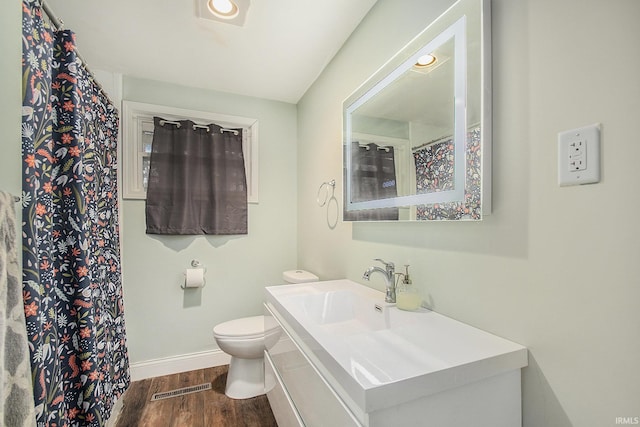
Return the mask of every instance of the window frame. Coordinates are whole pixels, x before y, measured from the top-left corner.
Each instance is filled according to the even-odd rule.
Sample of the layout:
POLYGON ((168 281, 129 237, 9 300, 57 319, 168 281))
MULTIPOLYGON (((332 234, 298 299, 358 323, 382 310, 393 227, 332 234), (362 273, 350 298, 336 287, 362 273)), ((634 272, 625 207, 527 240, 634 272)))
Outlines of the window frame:
POLYGON ((153 117, 158 116, 168 120, 191 120, 200 124, 214 123, 227 128, 243 128, 243 150, 247 183, 247 203, 258 204, 258 119, 201 111, 130 101, 122 101, 123 109, 121 155, 121 166, 122 198, 132 200, 146 200, 146 190, 143 185, 143 160, 147 155, 143 146, 143 124, 149 121, 153 124, 153 117))

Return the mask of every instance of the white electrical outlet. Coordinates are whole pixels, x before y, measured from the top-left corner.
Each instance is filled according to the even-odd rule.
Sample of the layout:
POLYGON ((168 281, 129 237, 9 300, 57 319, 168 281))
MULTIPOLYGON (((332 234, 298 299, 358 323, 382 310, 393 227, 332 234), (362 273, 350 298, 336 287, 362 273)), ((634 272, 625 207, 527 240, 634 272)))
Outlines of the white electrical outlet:
POLYGON ((572 143, 570 145, 571 148, 570 157, 575 157, 582 156, 584 153, 585 144, 584 140, 580 139, 579 140, 572 143))
POLYGON ((600 124, 592 125, 559 133, 558 136, 558 177, 559 185, 562 186, 596 183, 600 181, 600 124))

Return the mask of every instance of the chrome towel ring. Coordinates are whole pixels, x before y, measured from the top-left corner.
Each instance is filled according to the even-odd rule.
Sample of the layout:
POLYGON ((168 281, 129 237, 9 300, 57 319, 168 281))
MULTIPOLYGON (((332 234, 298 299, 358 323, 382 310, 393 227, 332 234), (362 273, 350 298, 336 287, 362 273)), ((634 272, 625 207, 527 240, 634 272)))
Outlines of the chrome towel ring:
POLYGON ((320 186, 318 190, 317 197, 317 202, 320 207, 325 206, 330 197, 329 192, 329 187, 332 187, 331 194, 332 198, 334 193, 336 184, 335 179, 333 179, 327 182, 323 182, 320 186), (324 193, 323 197, 321 197, 323 189, 324 189, 324 193))

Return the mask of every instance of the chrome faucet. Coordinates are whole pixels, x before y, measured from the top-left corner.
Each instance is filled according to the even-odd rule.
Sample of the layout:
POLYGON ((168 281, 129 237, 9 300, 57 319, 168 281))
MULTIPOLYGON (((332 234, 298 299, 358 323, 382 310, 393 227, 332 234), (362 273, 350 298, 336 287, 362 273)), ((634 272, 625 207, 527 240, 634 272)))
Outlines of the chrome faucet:
POLYGON ((394 263, 390 262, 388 263, 381 259, 373 259, 384 264, 385 268, 384 271, 382 268, 375 266, 370 267, 365 271, 363 275, 363 279, 370 280, 371 273, 378 272, 384 275, 386 284, 386 289, 385 302, 392 303, 396 303, 396 289, 394 280, 395 276, 395 267, 394 263))

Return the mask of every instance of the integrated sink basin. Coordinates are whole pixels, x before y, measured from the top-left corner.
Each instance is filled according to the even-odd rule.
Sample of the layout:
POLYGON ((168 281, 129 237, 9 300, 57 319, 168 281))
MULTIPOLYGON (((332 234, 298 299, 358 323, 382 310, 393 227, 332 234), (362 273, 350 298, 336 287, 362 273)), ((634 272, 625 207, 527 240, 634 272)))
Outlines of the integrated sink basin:
MULTIPOLYGON (((527 366, 527 351, 525 347, 424 308, 414 312, 403 311, 384 301, 383 293, 346 279, 302 284, 266 287, 265 302, 266 314, 281 324, 296 346, 344 403, 361 425, 376 425, 369 422, 371 414, 381 413, 388 409, 434 396, 445 395, 448 391, 464 387, 509 373, 509 382, 516 382, 518 398, 520 391, 520 368, 527 366)), ((287 351, 275 348, 271 355, 275 365, 287 360, 287 351)))
POLYGON ((284 296, 282 302, 295 317, 307 321, 308 326, 315 328, 321 325, 321 330, 337 329, 333 333, 347 335, 389 328, 389 312, 384 310, 388 303, 380 302, 372 297, 378 297, 377 293, 370 295, 367 289, 334 289, 326 282, 321 286, 305 286, 304 290, 313 292, 284 296), (336 328, 332 328, 331 324, 338 324, 336 328), (323 288, 328 288, 325 292, 323 288))

